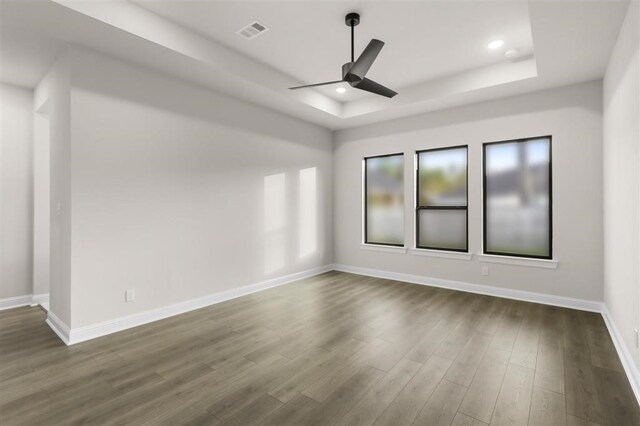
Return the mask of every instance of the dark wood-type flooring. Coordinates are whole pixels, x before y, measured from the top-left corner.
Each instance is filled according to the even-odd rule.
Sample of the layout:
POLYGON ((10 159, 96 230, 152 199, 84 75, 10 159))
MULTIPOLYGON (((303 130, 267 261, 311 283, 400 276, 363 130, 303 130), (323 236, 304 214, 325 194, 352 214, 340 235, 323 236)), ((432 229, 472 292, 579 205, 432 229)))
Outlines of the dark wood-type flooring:
POLYGON ((46 314, 39 308, 19 308, 0 312, 0 425, 128 424, 173 425, 186 424, 334 425, 354 424, 397 425, 640 425, 640 411, 603 321, 598 314, 336 272, 331 272, 66 348, 44 322, 46 314))

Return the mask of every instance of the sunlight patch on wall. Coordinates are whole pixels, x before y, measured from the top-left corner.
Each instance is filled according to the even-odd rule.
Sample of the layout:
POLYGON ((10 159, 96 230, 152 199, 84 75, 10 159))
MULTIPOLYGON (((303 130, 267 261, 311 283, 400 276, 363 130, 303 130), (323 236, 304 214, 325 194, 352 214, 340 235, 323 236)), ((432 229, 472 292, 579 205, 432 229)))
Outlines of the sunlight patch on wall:
POLYGON ((303 257, 311 254, 317 252, 317 236, 318 232, 317 213, 317 167, 311 167, 313 168, 301 169, 299 175, 299 257, 303 257))

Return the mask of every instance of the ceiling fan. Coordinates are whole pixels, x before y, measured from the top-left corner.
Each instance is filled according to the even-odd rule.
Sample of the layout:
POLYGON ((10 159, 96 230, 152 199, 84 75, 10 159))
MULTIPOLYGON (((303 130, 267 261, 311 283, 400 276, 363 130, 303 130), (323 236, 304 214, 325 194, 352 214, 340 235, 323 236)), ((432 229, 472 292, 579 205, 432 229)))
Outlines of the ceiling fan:
POLYGON ((376 39, 372 39, 356 61, 354 58, 354 27, 360 23, 360 15, 357 13, 348 13, 345 18, 345 24, 351 28, 351 61, 346 63, 342 67, 342 79, 338 80, 306 85, 291 87, 291 90, 335 84, 345 82, 349 83, 352 87, 386 97, 391 98, 398 93, 376 82, 366 78, 365 76, 380 52, 385 43, 376 39))

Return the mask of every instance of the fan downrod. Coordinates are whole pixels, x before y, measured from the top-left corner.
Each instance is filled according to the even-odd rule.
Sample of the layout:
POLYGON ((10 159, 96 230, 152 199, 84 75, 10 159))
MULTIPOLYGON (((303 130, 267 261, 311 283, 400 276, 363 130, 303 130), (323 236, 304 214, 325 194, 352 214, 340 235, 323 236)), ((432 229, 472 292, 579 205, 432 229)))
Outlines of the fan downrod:
POLYGON ((353 13, 348 13, 345 17, 345 24, 350 27, 352 27, 357 26, 360 22, 360 14, 356 13, 351 12, 353 13))

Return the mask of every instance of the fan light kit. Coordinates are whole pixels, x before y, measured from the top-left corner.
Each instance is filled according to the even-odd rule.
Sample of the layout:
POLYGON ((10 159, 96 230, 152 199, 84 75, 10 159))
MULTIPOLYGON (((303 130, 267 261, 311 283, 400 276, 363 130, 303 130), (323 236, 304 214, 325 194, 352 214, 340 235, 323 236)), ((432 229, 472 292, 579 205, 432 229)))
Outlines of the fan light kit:
POLYGON ((503 46, 504 42, 503 40, 494 40, 487 45, 488 48, 494 50, 492 49, 497 49, 503 46))
MULTIPOLYGON (((338 80, 293 87, 289 89, 294 90, 305 88, 336 84, 346 82, 355 88, 390 98, 395 96, 397 92, 383 86, 376 82, 366 78, 365 76, 380 52, 385 43, 376 39, 372 39, 356 61, 354 55, 354 29, 360 22, 360 15, 357 13, 348 13, 345 18, 345 24, 351 28, 351 61, 346 63, 342 67, 342 79, 338 80)), ((343 93, 346 89, 343 87, 335 90, 339 93, 343 93)))

